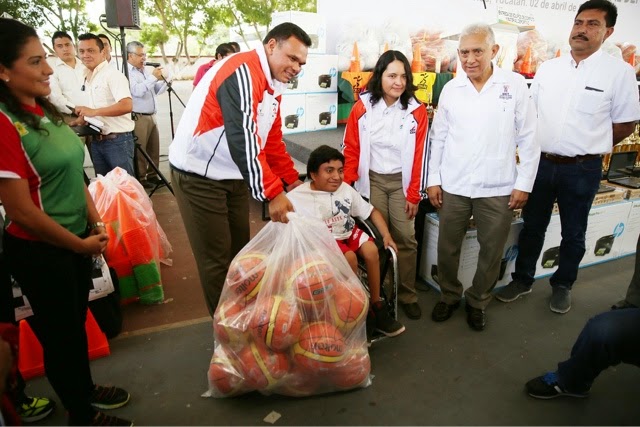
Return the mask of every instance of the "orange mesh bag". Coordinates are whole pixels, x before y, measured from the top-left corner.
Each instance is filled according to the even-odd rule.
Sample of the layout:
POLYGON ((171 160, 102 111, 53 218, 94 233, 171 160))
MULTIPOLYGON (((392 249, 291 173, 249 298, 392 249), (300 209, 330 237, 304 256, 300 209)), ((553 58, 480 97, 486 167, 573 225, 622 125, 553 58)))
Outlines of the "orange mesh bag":
POLYGON ((93 180, 89 186, 89 191, 110 237, 105 253, 105 257, 110 265, 114 266, 121 282, 124 280, 126 289, 123 295, 123 303, 138 300, 146 304, 162 303, 164 299, 160 273, 160 262, 170 266, 172 260, 168 257, 172 251, 171 246, 158 222, 149 198, 138 181, 119 167, 105 175, 93 180))

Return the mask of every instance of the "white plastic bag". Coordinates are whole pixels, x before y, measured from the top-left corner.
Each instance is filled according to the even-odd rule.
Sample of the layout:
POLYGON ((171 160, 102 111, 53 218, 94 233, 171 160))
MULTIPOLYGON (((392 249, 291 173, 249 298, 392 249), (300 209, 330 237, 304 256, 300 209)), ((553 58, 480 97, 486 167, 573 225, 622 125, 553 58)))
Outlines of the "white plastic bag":
POLYGON ((304 396, 368 386, 370 382, 370 362, 367 347, 365 325, 368 308, 368 296, 360 282, 351 269, 325 224, 321 221, 290 214, 288 224, 270 222, 232 261, 213 323, 214 327, 215 348, 208 374, 210 387, 209 394, 219 398, 257 390, 265 394, 275 393, 292 396, 304 396))

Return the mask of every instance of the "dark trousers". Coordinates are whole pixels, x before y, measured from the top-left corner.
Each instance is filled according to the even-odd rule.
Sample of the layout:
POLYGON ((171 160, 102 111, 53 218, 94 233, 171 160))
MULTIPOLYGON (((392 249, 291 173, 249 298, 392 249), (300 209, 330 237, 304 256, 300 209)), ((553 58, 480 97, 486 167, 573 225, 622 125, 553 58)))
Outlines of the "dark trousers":
POLYGON ((596 377, 604 370, 609 367, 624 363, 640 366, 640 308, 630 308, 609 311, 596 316, 589 320, 580 334, 571 351, 571 357, 567 360, 558 364, 558 372, 559 384, 563 389, 574 392, 585 392, 589 390, 596 377))
POLYGON ((134 137, 132 131, 119 134, 115 139, 93 140, 91 144, 91 156, 96 176, 99 175, 105 175, 116 167, 120 167, 126 171, 130 176, 135 177, 134 166, 133 166, 135 146, 134 143, 134 137))
POLYGON ((528 285, 533 285, 537 262, 544 243, 545 235, 551 216, 554 203, 557 199, 561 223, 561 243, 559 251, 559 267, 550 279, 551 286, 571 288, 577 277, 578 268, 585 252, 585 237, 589 212, 601 179, 602 162, 600 158, 595 158, 570 164, 559 164, 553 163, 542 156, 540 162, 534 186, 522 213, 524 222, 519 238, 519 252, 516 262, 515 271, 512 275, 513 279, 528 285))
POLYGON ((246 183, 242 180, 225 180, 217 181, 185 173, 172 167, 171 174, 176 199, 197 265, 199 276, 209 313, 213 317, 221 295, 231 260, 250 241, 249 206, 249 194, 246 183))
POLYGON ((88 294, 91 284, 91 258, 41 242, 36 242, 20 239, 5 233, 4 238, 4 253, 10 273, 21 286, 23 294, 28 298, 34 314, 28 321, 43 348, 45 372, 50 383, 69 413, 70 423, 88 425, 96 411, 90 406, 90 397, 94 387, 89 364, 87 337, 85 329, 88 294))

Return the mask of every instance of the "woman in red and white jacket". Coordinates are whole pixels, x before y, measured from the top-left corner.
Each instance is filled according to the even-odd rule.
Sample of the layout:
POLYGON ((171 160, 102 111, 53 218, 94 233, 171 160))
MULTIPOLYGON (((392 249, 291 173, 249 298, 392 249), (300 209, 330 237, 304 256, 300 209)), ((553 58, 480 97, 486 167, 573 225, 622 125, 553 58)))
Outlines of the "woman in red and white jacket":
POLYGON ((414 221, 420 200, 427 198, 426 190, 427 174, 426 170, 428 117, 426 109, 414 96, 415 89, 409 62, 402 52, 390 50, 381 55, 374 69, 373 74, 359 100, 355 103, 348 120, 343 141, 343 153, 345 157, 344 181, 351 184, 381 212, 389 226, 392 236, 398 247, 398 266, 400 279, 398 299, 407 316, 412 319, 420 319, 421 313, 415 288, 417 256, 417 243, 415 238, 414 221))

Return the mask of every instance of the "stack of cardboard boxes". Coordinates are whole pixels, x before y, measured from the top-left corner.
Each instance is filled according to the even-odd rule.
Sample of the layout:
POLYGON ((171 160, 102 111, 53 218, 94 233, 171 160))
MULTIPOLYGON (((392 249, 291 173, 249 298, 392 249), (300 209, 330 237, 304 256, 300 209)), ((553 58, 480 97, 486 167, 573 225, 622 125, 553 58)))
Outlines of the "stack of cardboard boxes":
MULTIPOLYGON (((640 199, 622 198, 631 193, 617 188, 615 192, 597 195, 588 218, 588 225, 585 238, 586 252, 580 264, 580 268, 613 260, 617 258, 635 253, 637 240, 640 233, 640 199)), ((439 290, 437 270, 437 244, 439 232, 439 221, 436 213, 427 214, 425 222, 422 257, 419 264, 419 273, 422 279, 439 290)), ((558 269, 559 249, 561 238, 561 226, 560 217, 556 210, 552 216, 547 230, 544 245, 537 263, 535 278, 551 276, 558 269)), ((476 232, 472 219, 461 249, 460 263, 458 277, 465 289, 470 287, 476 269, 479 247, 476 232)), ((522 220, 515 215, 504 250, 500 273, 496 287, 504 286, 510 282, 518 251, 518 243, 519 233, 522 228, 522 220)))
POLYGON ((300 12, 279 12, 272 15, 272 27, 283 22, 293 22, 302 28, 310 35, 312 42, 306 62, 298 76, 289 82, 287 92, 283 94, 281 103, 282 131, 287 134, 337 128, 338 76, 338 55, 326 55, 326 27, 324 18, 314 13, 300 12))

